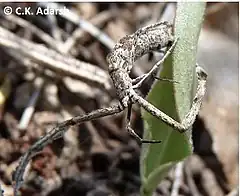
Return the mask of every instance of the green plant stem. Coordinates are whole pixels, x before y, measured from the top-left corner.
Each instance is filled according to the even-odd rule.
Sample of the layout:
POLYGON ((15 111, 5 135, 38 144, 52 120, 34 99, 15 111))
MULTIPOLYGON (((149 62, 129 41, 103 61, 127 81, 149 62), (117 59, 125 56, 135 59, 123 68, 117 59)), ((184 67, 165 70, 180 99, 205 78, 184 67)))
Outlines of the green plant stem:
MULTIPOLYGON (((177 10, 175 22, 175 37, 179 37, 179 40, 172 55, 164 62, 163 70, 161 71, 160 78, 168 78, 179 82, 177 83, 168 83, 159 81, 154 84, 152 89, 148 95, 147 100, 164 112, 176 120, 180 122, 188 111, 192 103, 194 79, 198 38, 204 13, 205 3, 201 2, 192 3, 188 2, 182 2, 177 4, 177 10)), ((141 196, 150 196, 156 188, 160 181, 167 173, 171 167, 192 153, 191 130, 186 134, 181 134, 171 128, 146 112, 142 112, 145 126, 144 139, 164 140, 161 144, 146 144, 142 145, 142 150, 140 163, 142 184, 141 191, 141 196)))

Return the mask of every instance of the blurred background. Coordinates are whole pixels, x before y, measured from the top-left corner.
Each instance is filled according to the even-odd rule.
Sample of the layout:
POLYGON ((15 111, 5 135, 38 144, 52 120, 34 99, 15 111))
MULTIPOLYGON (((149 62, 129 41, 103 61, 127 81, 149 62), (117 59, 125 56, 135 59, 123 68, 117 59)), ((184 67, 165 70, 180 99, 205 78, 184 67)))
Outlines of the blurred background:
MULTIPOLYGON (((70 11, 64 14, 52 14, 34 15, 28 14, 18 15, 13 13, 7 16, 3 11, 5 6, 9 6, 14 10, 19 7, 23 10, 27 7, 35 13, 38 8, 48 6, 48 3, 27 3, 0 3, 0 26, 14 33, 14 43, 18 44, 17 48, 13 49, 3 46, 8 41, 7 34, 0 33, 0 183, 5 195, 13 195, 11 183, 12 173, 18 163, 20 156, 38 139, 58 123, 77 115, 107 106, 118 101, 107 72, 106 56, 112 49, 115 43, 125 35, 134 33, 138 28, 164 20, 173 22, 176 9, 176 3, 54 3, 55 6, 65 7, 70 11), (30 46, 43 56, 37 60, 28 55, 31 51, 30 46), (29 47, 21 45, 19 40, 29 40, 29 47), (59 62, 64 62, 69 72, 63 71, 59 62), (101 78, 93 80, 97 74, 101 78), (54 60, 50 62, 49 58, 54 60)), ((238 172, 239 86, 239 3, 207 3, 205 18, 199 39, 198 56, 198 63, 208 71, 207 93, 200 113, 193 127, 193 134, 194 154, 183 162, 181 181, 178 195, 191 196, 209 196, 238 195, 238 172)), ((23 196, 37 196, 44 195, 48 196, 103 195, 139 195, 140 182, 139 169, 139 158, 141 146, 124 130, 125 122, 125 113, 103 118, 70 128, 63 137, 55 141, 47 146, 33 158, 27 169, 23 186, 20 191, 23 196)), ((148 71, 161 55, 156 53, 146 55, 137 61, 130 77, 136 77, 148 71)), ((174 167, 158 187, 154 195, 172 195, 172 191, 176 169, 174 167)), ((135 106, 132 121, 133 127, 140 136, 143 132, 143 125, 139 108, 135 106)), ((143 94, 148 93, 152 80, 141 88, 143 94)))

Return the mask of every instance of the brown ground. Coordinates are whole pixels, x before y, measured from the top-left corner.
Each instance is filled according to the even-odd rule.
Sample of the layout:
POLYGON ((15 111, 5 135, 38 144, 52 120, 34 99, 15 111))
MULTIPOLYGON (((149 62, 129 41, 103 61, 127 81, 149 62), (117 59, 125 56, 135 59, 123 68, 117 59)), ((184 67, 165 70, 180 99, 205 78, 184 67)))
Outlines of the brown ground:
MULTIPOLYGON (((185 161, 181 169, 182 173, 178 195, 190 196, 201 195, 208 196, 237 195, 236 191, 238 184, 238 105, 238 3, 210 3, 207 8, 205 20, 199 41, 199 53, 198 60, 205 68, 209 74, 208 92, 199 117, 195 123, 193 129, 194 154, 185 161)), ((124 131, 124 113, 85 123, 69 129, 64 136, 46 147, 34 157, 28 169, 23 186, 20 191, 25 196, 36 196, 45 195, 49 196, 106 195, 139 195, 140 182, 139 171, 139 165, 140 145, 124 131)), ((16 51, 10 53, 6 48, 0 47, 0 92, 4 92, 3 87, 10 91, 9 95, 5 93, 7 100, 0 103, 0 184, 5 196, 12 195, 11 177, 21 155, 42 135, 57 123, 76 115, 88 112, 108 105, 117 100, 113 90, 107 93, 96 86, 61 76, 52 74, 49 76, 39 63, 37 70, 13 58, 17 55, 16 51), (38 76, 44 77, 45 81, 32 118, 26 129, 19 129, 19 124, 21 117, 38 85, 34 79, 38 76), (10 81, 11 85, 7 86, 6 81, 10 81)), ((120 38, 133 32, 141 26, 158 21, 162 19, 171 21, 174 15, 175 4, 169 3, 66 3, 65 5, 86 20, 93 23, 103 32, 108 34, 115 42, 120 38)), ((63 43, 72 36, 74 43, 68 52, 68 54, 78 59, 98 66, 107 72, 107 63, 105 58, 110 49, 95 38, 87 33, 80 35, 76 32, 77 26, 59 16, 54 17, 58 21, 53 25, 49 17, 32 15, 20 17, 53 37, 57 44, 63 43), (74 40, 74 35, 79 38, 74 40)), ((52 48, 28 28, 9 20, 1 12, 0 19, 0 25, 21 37, 52 48)), ((175 168, 173 168, 159 186, 156 191, 156 195, 171 195, 175 178, 175 168)), ((136 77, 150 69, 156 59, 147 55, 137 62, 132 76, 136 77)), ((135 107, 132 119, 134 129, 141 135, 143 131, 143 127, 139 109, 135 107)), ((29 6, 35 9, 38 5, 34 3, 1 3, 0 6, 24 7, 29 6)), ((149 90, 150 84, 144 86, 143 93, 149 90)))

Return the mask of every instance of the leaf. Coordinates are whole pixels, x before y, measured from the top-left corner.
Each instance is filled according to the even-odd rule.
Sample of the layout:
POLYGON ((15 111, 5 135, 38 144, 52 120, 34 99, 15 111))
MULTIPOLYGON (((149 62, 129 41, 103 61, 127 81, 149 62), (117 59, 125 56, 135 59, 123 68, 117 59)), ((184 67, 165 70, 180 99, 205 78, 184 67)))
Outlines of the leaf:
MULTIPOLYGON (((205 7, 205 3, 190 3, 187 2, 183 3, 178 3, 175 24, 175 37, 180 38, 172 54, 164 63, 163 68, 160 74, 160 78, 167 78, 180 82, 178 83, 174 83, 158 81, 154 84, 152 89, 148 95, 147 100, 169 116, 180 122, 187 113, 192 103, 194 78, 195 70, 197 48, 197 44, 205 7)), ((167 173, 171 167, 192 153, 191 131, 181 134, 147 112, 142 110, 145 128, 144 139, 162 140, 163 142, 159 144, 143 144, 142 147, 140 169, 141 167, 141 176, 142 180, 141 195, 147 196, 152 194, 160 181, 167 173)))

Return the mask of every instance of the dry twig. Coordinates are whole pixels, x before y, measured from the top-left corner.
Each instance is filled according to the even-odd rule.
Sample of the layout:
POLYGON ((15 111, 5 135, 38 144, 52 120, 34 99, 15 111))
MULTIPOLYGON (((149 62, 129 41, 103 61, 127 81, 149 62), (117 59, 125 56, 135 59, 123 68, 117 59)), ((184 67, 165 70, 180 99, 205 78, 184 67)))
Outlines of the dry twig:
POLYGON ((183 174, 184 162, 182 162, 184 161, 180 162, 176 165, 175 170, 175 174, 174 181, 171 193, 171 196, 178 196, 179 194, 179 189, 183 181, 183 174))
POLYGON ((35 81, 39 82, 39 84, 38 86, 32 95, 29 101, 28 105, 25 109, 19 122, 18 128, 21 130, 26 130, 28 126, 33 114, 35 110, 36 104, 40 95, 44 82, 45 81, 41 78, 37 78, 35 81))
MULTIPOLYGON (((64 12, 62 16, 66 19, 72 22, 82 28, 93 36, 101 42, 107 47, 110 49, 112 49, 113 48, 115 44, 113 40, 107 35, 96 27, 87 21, 83 19, 78 15, 74 12, 70 10, 69 12, 64 12)), ((64 9, 59 4, 55 3, 38 2, 40 3, 37 3, 41 6, 54 8, 55 9, 64 9)))
POLYGON ((29 30, 37 36, 48 45, 60 52, 64 48, 61 45, 61 43, 55 41, 53 38, 43 31, 29 22, 15 15, 4 15, 5 19, 14 23, 20 26, 29 30))
POLYGON ((4 28, 0 27, 0 45, 4 46, 8 48, 13 49, 34 61, 41 63, 46 66, 46 67, 59 73, 66 76, 70 76, 74 78, 82 80, 94 85, 102 87, 106 90, 112 89, 109 78, 105 72, 101 69, 96 66, 78 60, 67 55, 63 55, 53 50, 49 49, 42 45, 38 45, 34 43, 19 37, 4 28))

